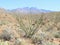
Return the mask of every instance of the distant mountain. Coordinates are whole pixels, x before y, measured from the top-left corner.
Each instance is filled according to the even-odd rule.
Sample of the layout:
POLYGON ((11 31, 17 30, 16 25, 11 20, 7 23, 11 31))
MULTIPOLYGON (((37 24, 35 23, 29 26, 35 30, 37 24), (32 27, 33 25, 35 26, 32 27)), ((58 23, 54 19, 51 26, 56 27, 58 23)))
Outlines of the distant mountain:
POLYGON ((49 10, 41 9, 33 8, 35 7, 28 8, 30 7, 26 7, 24 8, 19 8, 11 10, 12 12, 21 13, 43 13, 52 12, 49 10))
POLYGON ((0 8, 0 12, 3 13, 12 13, 20 15, 21 14, 34 14, 45 13, 51 12, 53 11, 42 9, 38 9, 33 7, 29 8, 30 7, 26 7, 24 8, 20 8, 9 10, 3 9, 5 8, 0 8))

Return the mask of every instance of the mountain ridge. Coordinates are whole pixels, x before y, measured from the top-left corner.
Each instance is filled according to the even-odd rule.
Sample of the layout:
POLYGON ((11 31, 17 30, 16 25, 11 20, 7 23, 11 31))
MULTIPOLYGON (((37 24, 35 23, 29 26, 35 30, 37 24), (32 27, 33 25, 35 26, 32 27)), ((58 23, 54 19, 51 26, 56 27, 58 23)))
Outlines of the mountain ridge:
POLYGON ((13 12, 18 12, 25 13, 23 12, 28 13, 44 13, 51 12, 53 11, 43 9, 39 9, 34 7, 28 8, 30 7, 25 7, 23 8, 18 8, 10 10, 13 12))

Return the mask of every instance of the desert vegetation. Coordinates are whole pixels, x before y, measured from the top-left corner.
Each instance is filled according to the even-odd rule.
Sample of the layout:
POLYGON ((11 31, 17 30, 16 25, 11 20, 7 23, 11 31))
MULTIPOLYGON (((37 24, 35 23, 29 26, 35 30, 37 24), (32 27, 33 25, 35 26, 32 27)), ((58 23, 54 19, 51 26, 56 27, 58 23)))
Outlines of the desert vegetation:
POLYGON ((31 14, 32 13, 24 14, 25 13, 21 14, 22 13, 18 14, 14 12, 2 12, 4 13, 0 13, 0 45, 60 45, 60 12, 53 12, 45 13, 31 14))

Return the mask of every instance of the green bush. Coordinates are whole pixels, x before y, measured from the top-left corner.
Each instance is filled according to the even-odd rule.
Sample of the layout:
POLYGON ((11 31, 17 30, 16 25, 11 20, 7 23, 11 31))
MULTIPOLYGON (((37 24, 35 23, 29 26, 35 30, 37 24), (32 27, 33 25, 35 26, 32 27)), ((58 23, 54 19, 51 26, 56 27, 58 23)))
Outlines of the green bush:
POLYGON ((0 41, 0 45, 9 45, 9 42, 7 41, 3 42, 5 41, 0 41))
POLYGON ((56 38, 60 38, 60 32, 58 32, 54 34, 55 39, 56 38))

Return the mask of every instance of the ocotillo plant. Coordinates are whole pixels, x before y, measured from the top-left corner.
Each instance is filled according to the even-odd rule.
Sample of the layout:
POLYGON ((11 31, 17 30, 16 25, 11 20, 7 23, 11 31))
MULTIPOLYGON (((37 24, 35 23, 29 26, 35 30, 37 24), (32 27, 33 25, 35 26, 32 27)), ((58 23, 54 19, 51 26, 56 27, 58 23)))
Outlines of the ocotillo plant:
POLYGON ((23 19, 24 21, 23 17, 22 19, 18 16, 16 16, 16 18, 18 21, 20 25, 20 27, 25 33, 25 37, 29 37, 30 38, 34 35, 37 30, 38 32, 38 29, 41 23, 42 25, 43 21, 43 15, 40 15, 42 16, 37 19, 33 18, 35 19, 31 19, 31 17, 26 16, 28 17, 26 17, 28 21, 28 27, 25 23, 24 25, 23 19), (33 24, 33 22, 34 22, 34 23, 33 24), (27 26, 27 27, 26 28, 26 26, 27 26))

